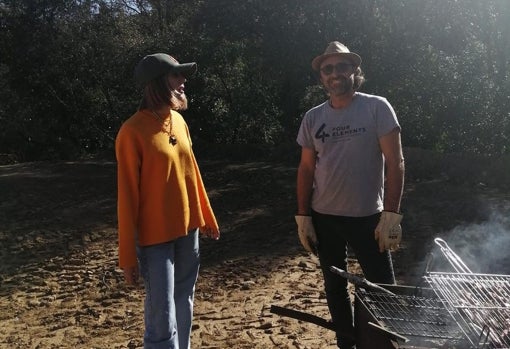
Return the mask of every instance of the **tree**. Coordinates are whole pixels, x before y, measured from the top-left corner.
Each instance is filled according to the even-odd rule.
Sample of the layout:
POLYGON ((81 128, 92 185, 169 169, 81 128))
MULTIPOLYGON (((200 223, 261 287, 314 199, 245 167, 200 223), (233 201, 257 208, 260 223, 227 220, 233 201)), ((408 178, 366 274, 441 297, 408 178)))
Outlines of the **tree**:
POLYGON ((404 145, 450 152, 466 151, 491 154, 508 153, 510 125, 509 102, 510 2, 495 0, 480 2, 476 0, 319 0, 315 1, 225 0, 18 0, 1 0, 0 5, 0 114, 0 153, 15 154, 19 161, 50 158, 73 158, 113 148, 113 139, 121 123, 135 111, 141 93, 132 78, 133 67, 146 54, 157 52, 172 53, 181 61, 197 60, 200 72, 187 83, 190 108, 185 114, 196 142, 275 144, 293 142, 303 113, 326 98, 309 66, 313 57, 322 52, 329 41, 340 40, 363 57, 362 67, 368 79, 362 91, 387 97, 396 110, 402 125, 404 145))

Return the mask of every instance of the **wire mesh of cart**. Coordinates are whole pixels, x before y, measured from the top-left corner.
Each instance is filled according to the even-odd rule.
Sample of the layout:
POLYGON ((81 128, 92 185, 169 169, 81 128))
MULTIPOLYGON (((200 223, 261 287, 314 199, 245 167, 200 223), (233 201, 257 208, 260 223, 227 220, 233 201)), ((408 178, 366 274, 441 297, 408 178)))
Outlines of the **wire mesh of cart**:
POLYGON ((462 260, 448 245, 443 239, 436 238, 435 243, 440 247, 441 251, 455 271, 450 273, 438 272, 429 272, 424 276, 438 297, 442 299, 446 308, 464 332, 466 336, 473 345, 478 348, 499 349, 510 348, 510 276, 506 275, 485 274, 473 273, 462 260))

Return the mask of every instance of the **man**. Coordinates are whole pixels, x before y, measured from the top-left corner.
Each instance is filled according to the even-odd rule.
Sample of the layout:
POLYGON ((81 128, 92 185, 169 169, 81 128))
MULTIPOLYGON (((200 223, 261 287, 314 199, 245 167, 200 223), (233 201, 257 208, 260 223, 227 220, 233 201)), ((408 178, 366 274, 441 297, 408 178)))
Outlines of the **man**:
POLYGON ((296 217, 300 241, 308 251, 318 254, 323 274, 328 307, 336 330, 338 347, 344 349, 355 348, 352 308, 347 288, 347 280, 331 272, 331 266, 347 270, 347 244, 354 251, 366 278, 372 282, 394 284, 395 280, 390 251, 398 246, 401 236, 400 224, 402 217, 399 213, 404 179, 404 163, 400 135, 400 127, 394 110, 384 97, 357 92, 365 79, 360 68, 361 58, 338 41, 330 43, 323 54, 318 56, 312 61, 312 65, 329 97, 327 101, 311 109, 304 115, 296 142, 302 147, 297 177, 297 193, 298 211, 296 217))

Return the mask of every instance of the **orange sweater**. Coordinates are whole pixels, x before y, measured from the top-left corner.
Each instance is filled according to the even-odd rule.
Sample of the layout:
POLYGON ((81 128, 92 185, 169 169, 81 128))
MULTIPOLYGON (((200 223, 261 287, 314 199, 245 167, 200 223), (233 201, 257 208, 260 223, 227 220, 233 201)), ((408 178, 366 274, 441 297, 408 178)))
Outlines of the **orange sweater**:
POLYGON ((178 112, 172 111, 173 132, 177 140, 177 145, 168 144, 169 135, 163 132, 161 123, 147 110, 141 110, 130 117, 121 127, 116 139, 117 174, 118 184, 118 224, 119 246, 119 264, 120 268, 136 266, 136 243, 143 246, 167 242, 186 235, 189 230, 206 226, 218 232, 218 225, 210 204, 191 146, 191 141, 187 124, 178 112))

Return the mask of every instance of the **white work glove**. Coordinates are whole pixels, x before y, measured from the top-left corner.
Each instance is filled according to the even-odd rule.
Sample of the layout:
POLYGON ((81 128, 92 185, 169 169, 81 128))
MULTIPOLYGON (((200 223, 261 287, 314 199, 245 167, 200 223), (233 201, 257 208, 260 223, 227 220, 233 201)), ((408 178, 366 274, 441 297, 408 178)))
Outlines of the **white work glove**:
POLYGON ((316 247, 317 243, 317 239, 311 216, 303 215, 296 215, 295 218, 298 228, 298 235, 301 243, 306 250, 314 254, 317 254, 316 247))
POLYGON ((375 230, 375 238, 378 242, 380 252, 384 252, 386 250, 396 250, 398 247, 401 240, 402 231, 400 223, 404 215, 388 211, 383 211, 380 216, 380 220, 375 230))

